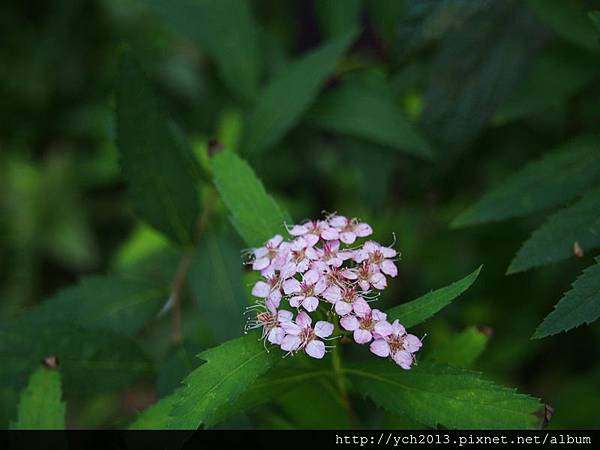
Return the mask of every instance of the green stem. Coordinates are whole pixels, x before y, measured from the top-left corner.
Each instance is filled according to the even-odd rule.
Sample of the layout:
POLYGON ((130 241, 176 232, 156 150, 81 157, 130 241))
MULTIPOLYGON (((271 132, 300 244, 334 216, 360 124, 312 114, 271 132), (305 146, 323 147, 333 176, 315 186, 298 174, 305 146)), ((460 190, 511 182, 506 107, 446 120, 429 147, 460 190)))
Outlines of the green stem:
POLYGON ((347 383, 344 374, 342 358, 341 355, 340 344, 339 342, 334 347, 332 351, 332 365, 334 374, 334 378, 339 391, 342 403, 354 428, 358 428, 359 422, 355 412, 352 407, 348 393, 347 383))

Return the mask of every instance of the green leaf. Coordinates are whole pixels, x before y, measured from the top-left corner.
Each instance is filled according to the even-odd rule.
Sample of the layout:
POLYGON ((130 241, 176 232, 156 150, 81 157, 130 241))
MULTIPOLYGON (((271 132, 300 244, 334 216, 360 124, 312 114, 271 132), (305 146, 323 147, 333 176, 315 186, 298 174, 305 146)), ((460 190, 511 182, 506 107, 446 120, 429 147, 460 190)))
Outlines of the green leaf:
POLYGON ((242 263, 239 248, 234 245, 232 239, 224 233, 210 232, 203 236, 199 247, 194 255, 188 276, 193 297, 207 324, 217 342, 221 342, 241 335, 244 327, 244 310, 248 303, 241 283, 242 275, 242 263))
POLYGON ((346 370, 356 390, 371 398, 375 403, 392 413, 403 415, 418 422, 431 427, 442 425, 449 428, 466 428, 471 429, 494 428, 535 428, 540 426, 540 420, 535 414, 543 407, 538 400, 480 378, 480 374, 469 370, 437 365, 421 364, 409 371, 404 371, 388 360, 373 360, 359 365, 350 366, 346 370))
POLYGON ((488 125, 499 105, 505 101, 525 74, 532 56, 542 41, 543 32, 528 11, 512 2, 490 2, 489 6, 476 12, 443 39, 431 65, 431 77, 425 97, 425 107, 421 116, 423 126, 431 143, 438 151, 436 156, 441 159, 452 160, 468 148, 488 125))
POLYGON ((562 145, 540 159, 530 163, 509 177, 501 184, 484 194, 482 198, 453 221, 452 227, 461 227, 523 216, 568 202, 576 197, 589 186, 600 178, 600 135, 593 134, 578 137, 562 145))
POLYGON ((512 95, 498 109, 494 117, 494 124, 503 125, 537 113, 541 113, 553 107, 560 107, 572 96, 577 93, 596 77, 598 73, 598 65, 591 61, 587 55, 574 51, 571 47, 557 51, 546 52, 538 58, 532 66, 528 75, 516 88, 512 95), (567 58, 570 64, 564 63, 567 58))
POLYGON ((539 228, 533 234, 522 246, 508 268, 507 274, 511 274, 524 271, 536 267, 569 258, 573 256, 574 243, 577 242, 584 252, 594 248, 600 247, 600 187, 586 194, 578 201, 572 205, 559 211, 553 215, 539 228))
POLYGON ((218 67, 220 75, 231 91, 243 99, 250 100, 255 96, 262 72, 258 27, 252 15, 249 2, 245 0, 181 0, 174 2, 167 0, 143 0, 159 19, 163 20, 175 31, 191 39, 213 59, 218 67))
POLYGON ((315 125, 329 131, 337 132, 361 138, 417 156, 430 159, 433 155, 428 143, 414 128, 399 106, 394 103, 390 95, 363 88, 359 89, 353 86, 346 86, 324 94, 309 113, 307 119, 308 123, 315 125))
POLYGON ((256 155, 264 152, 274 145, 294 126, 316 97, 322 84, 334 68, 336 63, 356 37, 356 30, 336 38, 308 53, 284 68, 266 87, 259 95, 246 120, 243 142, 243 148, 246 153, 256 155))
POLYGON ((584 2, 578 1, 550 0, 527 0, 528 6, 532 9, 542 22, 558 35, 564 39, 587 50, 596 51, 600 49, 595 31, 586 14, 584 6, 584 2))
POLYGON ((435 347, 427 356, 426 361, 434 361, 441 364, 448 364, 452 366, 468 368, 472 366, 475 361, 485 349, 489 340, 490 334, 484 329, 472 326, 467 328, 462 332, 451 337, 435 347))
POLYGON ((0 384, 20 387, 30 372, 39 366, 40 361, 45 357, 54 356, 58 358, 63 379, 65 394, 70 395, 83 395, 110 391, 122 388, 144 375, 152 374, 153 365, 135 342, 125 337, 114 334, 108 330, 97 328, 86 328, 72 324, 54 322, 42 325, 38 324, 30 324, 16 321, 9 324, 0 326, 0 353, 2 360, 0 367, 0 384))
POLYGON ((553 335, 563 331, 567 331, 583 324, 589 324, 596 320, 600 317, 600 257, 596 259, 596 263, 585 270, 572 285, 572 289, 566 293, 552 311, 537 328, 533 336, 534 339, 541 338, 553 335))
POLYGON ((12 429, 65 429, 65 405, 61 398, 62 394, 60 374, 57 370, 49 369, 42 367, 34 372, 29 379, 28 384, 21 394, 17 414, 17 421, 11 425, 12 429))
POLYGON ((320 26, 326 36, 333 37, 341 35, 357 27, 359 24, 360 15, 362 7, 362 0, 347 0, 343 2, 335 0, 316 0, 315 6, 320 26))
POLYGON ((238 232, 249 246, 260 246, 276 234, 285 232, 285 223, 288 218, 287 214, 283 212, 271 196, 267 194, 262 183, 256 176, 251 167, 234 153, 229 150, 224 150, 217 153, 211 160, 211 166, 215 184, 223 201, 229 210, 231 221, 238 232))
POLYGON ((596 28, 599 33, 600 31, 600 11, 592 11, 588 13, 589 18, 591 19, 596 28))
POLYGON ((217 347, 205 351, 197 356, 206 362, 188 375, 183 382, 184 387, 180 388, 178 398, 171 412, 171 418, 168 424, 168 428, 185 429, 195 429, 202 425, 208 428, 215 424, 219 417, 219 410, 236 400, 261 375, 268 371, 282 355, 275 352, 267 352, 256 334, 252 333, 243 337, 231 340, 217 347))
POLYGON ((157 430, 162 429, 166 429, 170 418, 170 411, 172 410, 178 399, 179 391, 175 391, 174 393, 162 398, 156 403, 144 410, 129 427, 129 429, 153 429, 157 430))
POLYGON ((143 280, 114 275, 84 277, 77 285, 64 289, 54 296, 28 311, 22 319, 28 323, 67 322, 85 327, 92 326, 100 326, 118 333, 130 336, 135 335, 145 324, 148 320, 157 314, 169 295, 169 287, 143 280))
POLYGON ((398 319, 406 327, 411 327, 419 324, 435 314, 450 303, 469 288, 477 278, 481 270, 481 266, 467 276, 447 286, 431 292, 419 298, 392 308, 387 311, 389 322, 398 319))
POLYGON ((117 106, 116 110, 117 130, 117 141, 121 156, 121 165, 128 184, 129 192, 135 213, 142 219, 180 244, 188 244, 192 241, 194 228, 199 207, 197 168, 189 150, 168 119, 152 87, 135 58, 130 52, 125 52, 121 60, 119 80, 117 86, 117 106))

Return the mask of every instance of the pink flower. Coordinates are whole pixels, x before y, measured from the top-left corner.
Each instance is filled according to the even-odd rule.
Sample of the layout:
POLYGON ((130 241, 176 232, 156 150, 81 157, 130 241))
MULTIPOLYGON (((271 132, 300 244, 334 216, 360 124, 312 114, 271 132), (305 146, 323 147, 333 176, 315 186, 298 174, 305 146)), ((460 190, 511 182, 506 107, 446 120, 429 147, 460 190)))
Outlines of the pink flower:
POLYGON ((392 326, 386 321, 387 315, 376 308, 361 316, 353 315, 348 315, 341 318, 340 325, 345 329, 349 331, 353 331, 353 336, 356 343, 361 344, 369 343, 373 339, 382 339, 392 333, 392 326))
POLYGON ((404 369, 409 370, 414 360, 414 354, 421 348, 422 344, 421 340, 417 337, 411 334, 407 334, 405 329, 397 319, 391 325, 392 331, 389 335, 379 338, 373 341, 370 346, 371 352, 378 356, 386 358, 390 356, 394 362, 404 369))
POLYGON ((370 309, 368 304, 357 292, 355 288, 351 287, 346 287, 340 288, 336 286, 329 287, 323 293, 323 297, 329 302, 334 304, 334 308, 336 313, 341 316, 344 316, 353 312, 358 315, 365 315, 370 309))
POLYGON ((281 343, 282 350, 293 353, 303 349, 310 356, 317 359, 322 359, 326 351, 324 342, 317 338, 327 338, 333 333, 334 325, 325 321, 318 321, 313 329, 311 326, 312 320, 308 314, 304 312, 300 312, 297 316, 295 322, 289 321, 282 324, 286 334, 281 343))
POLYGON ((265 299, 268 305, 270 305, 275 308, 279 307, 282 295, 281 294, 281 288, 282 280, 278 273, 272 276, 265 277, 265 281, 259 281, 252 287, 252 295, 256 297, 265 299))
POLYGON ((334 240, 325 242, 320 250, 317 250, 319 258, 329 266, 337 267, 341 267, 344 262, 345 261, 352 258, 355 254, 351 251, 344 251, 340 250, 340 242, 337 240, 334 240))
POLYGON ((286 246, 280 246, 283 240, 282 235, 276 235, 268 241, 263 247, 257 248, 253 250, 254 259, 252 263, 252 269, 259 271, 264 275, 272 275, 274 272, 276 263, 280 259, 281 251, 285 252, 287 250, 286 246))
POLYGON ((373 231, 370 225, 365 223, 361 223, 356 219, 349 219, 343 216, 334 216, 328 219, 329 224, 339 232, 339 239, 346 244, 353 244, 357 237, 365 237, 371 235, 373 231))
POLYGON ((283 283, 283 290, 286 295, 294 295, 289 299, 290 306, 297 307, 301 306, 308 311, 311 312, 317 309, 319 302, 319 300, 317 296, 324 292, 326 288, 325 282, 317 271, 311 269, 305 273, 301 282, 294 278, 290 278, 283 283))
POLYGON ((365 292, 369 290, 371 286, 379 290, 383 290, 387 285, 387 281, 384 275, 380 272, 378 268, 374 266, 365 260, 357 267, 356 272, 356 278, 360 287, 365 292))
POLYGON ((324 221, 308 221, 300 225, 294 225, 288 232, 293 236, 302 236, 306 239, 310 246, 313 246, 317 244, 321 238, 325 240, 331 240, 338 239, 339 234, 337 230, 329 226, 328 222, 324 221))
POLYGON ((397 276, 398 271, 394 263, 390 258, 394 258, 397 254, 395 250, 389 247, 382 246, 378 243, 374 241, 367 241, 362 248, 355 252, 354 260, 359 263, 366 261, 375 269, 382 272, 387 275, 393 277, 397 276))
POLYGON ((309 268, 312 261, 318 260, 319 256, 317 250, 313 248, 305 238, 300 237, 289 244, 289 250, 286 261, 282 265, 282 271, 283 271, 289 274, 302 273, 306 272, 309 268))
POLYGON ((259 312, 254 320, 249 322, 246 326, 246 330, 262 328, 262 334, 261 339, 267 339, 271 344, 280 345, 285 335, 285 331, 282 327, 283 324, 292 320, 293 315, 290 311, 284 310, 277 310, 274 308, 268 307, 266 311, 259 312))

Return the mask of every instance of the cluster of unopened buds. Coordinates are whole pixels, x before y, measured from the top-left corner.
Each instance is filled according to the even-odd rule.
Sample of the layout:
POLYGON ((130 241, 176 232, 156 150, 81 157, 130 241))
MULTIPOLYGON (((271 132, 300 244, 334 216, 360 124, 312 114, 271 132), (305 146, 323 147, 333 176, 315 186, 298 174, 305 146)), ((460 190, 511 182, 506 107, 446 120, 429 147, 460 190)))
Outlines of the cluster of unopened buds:
POLYGON ((332 213, 323 219, 287 227, 291 239, 286 240, 280 235, 273 236, 263 247, 253 249, 249 263, 263 278, 252 287, 252 294, 259 300, 248 309, 253 315, 246 329, 262 329, 262 339, 290 354, 303 351, 313 358, 322 359, 328 347, 325 342, 341 336, 333 336, 335 330, 342 334, 351 334, 357 344, 370 344, 370 351, 379 357, 390 358, 403 369, 409 369, 414 361, 414 355, 423 344, 419 338, 407 332, 397 319, 390 324, 385 313, 369 305, 387 285, 387 277, 397 277, 397 252, 390 246, 384 246, 372 240, 359 244, 360 240, 371 235, 373 231, 370 225, 332 213), (311 314, 326 319, 313 322, 311 314))

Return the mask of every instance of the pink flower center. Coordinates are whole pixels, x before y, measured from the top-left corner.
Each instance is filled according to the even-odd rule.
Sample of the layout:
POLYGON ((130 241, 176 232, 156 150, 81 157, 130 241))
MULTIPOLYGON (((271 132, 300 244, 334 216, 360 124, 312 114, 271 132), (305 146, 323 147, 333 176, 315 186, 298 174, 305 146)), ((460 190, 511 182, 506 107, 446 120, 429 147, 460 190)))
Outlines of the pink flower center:
POLYGON ((292 252, 293 256, 295 262, 298 263, 302 261, 306 258, 304 249, 302 249, 300 250, 294 251, 292 252))
POLYGON ((316 336, 312 327, 308 326, 308 327, 303 328, 299 336, 300 336, 301 339, 303 343, 307 343, 316 338, 316 336))
POLYGON ((369 315, 368 315, 361 319, 360 320, 359 318, 360 328, 365 330, 372 331, 374 328, 375 323, 374 322, 370 313, 369 315))
POLYGON ((391 353, 396 353, 404 349, 404 337, 402 336, 398 336, 394 334, 393 334, 388 337, 388 344, 390 348, 391 353))
POLYGON ((373 264, 378 264, 382 263, 384 259, 385 259, 383 254, 380 250, 376 250, 370 255, 370 259, 369 261, 373 264))
POLYGON ((309 284, 305 282, 301 282, 300 285, 301 293, 307 297, 312 296, 314 292, 314 285, 309 284))
POLYGON ((277 319, 276 315, 269 312, 262 312, 257 315, 257 321, 261 323, 263 327, 264 327, 269 330, 276 327, 277 325, 277 319))
POLYGON ((342 293, 341 300, 348 303, 352 303, 355 301, 356 297, 356 289, 354 288, 345 288, 347 289, 343 289, 342 293))

